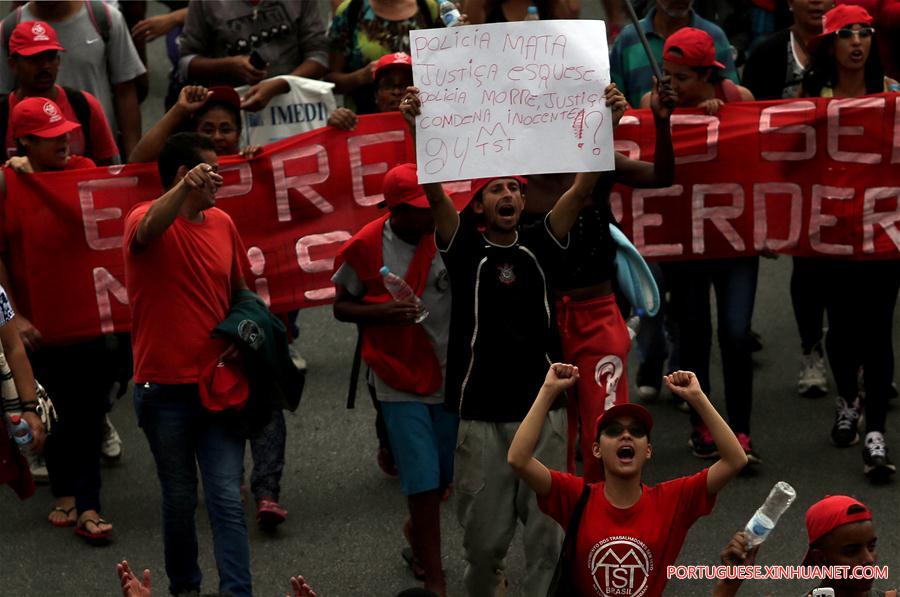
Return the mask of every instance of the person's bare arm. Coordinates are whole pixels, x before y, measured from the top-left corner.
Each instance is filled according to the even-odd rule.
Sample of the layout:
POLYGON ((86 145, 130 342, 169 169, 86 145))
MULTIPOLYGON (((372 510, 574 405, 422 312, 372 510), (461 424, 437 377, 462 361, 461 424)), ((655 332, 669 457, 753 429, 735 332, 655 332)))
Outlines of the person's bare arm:
POLYGON ((141 114, 139 105, 135 80, 131 80, 113 85, 113 94, 114 108, 119 129, 122 136, 124 155, 130 155, 141 138, 141 114))
MULTIPOLYGON (((441 184, 437 183, 427 183, 422 185, 431 209, 435 224, 436 236, 440 246, 445 247, 450 244, 460 224, 459 215, 453 202, 445 192, 441 184)), ((412 87, 408 87, 407 92, 400 104, 400 111, 406 121, 413 139, 416 137, 416 128, 415 119, 421 112, 421 103, 418 96, 419 89, 412 87)))
POLYGON ((419 312, 418 306, 411 301, 407 302, 390 301, 382 303, 369 304, 361 302, 358 298, 353 296, 345 287, 335 283, 336 295, 333 305, 333 315, 338 321, 362 324, 381 324, 404 325, 413 323, 419 312))
POLYGON ((742 86, 738 86, 738 90, 742 101, 755 101, 753 93, 746 87, 742 86))
POLYGON ((166 112, 160 120, 143 135, 127 159, 132 163, 139 163, 156 161, 166 141, 193 112, 205 104, 211 94, 205 87, 197 86, 187 86, 181 89, 177 102, 166 112))
POLYGON ((188 70, 189 77, 193 80, 214 83, 220 83, 225 79, 233 83, 253 85, 266 78, 268 74, 266 70, 258 69, 251 64, 249 56, 242 55, 218 58, 211 58, 200 55, 196 55, 189 61, 188 70))
MULTIPOLYGON (((37 405, 36 386, 32 369, 25 348, 18 332, 17 326, 13 325, 19 316, 15 316, 11 321, 0 327, 0 342, 2 342, 3 352, 10 369, 19 398, 24 407, 37 405)), ((26 410, 22 415, 30 427, 33 438, 31 447, 38 453, 42 452, 46 436, 43 424, 40 418, 36 413, 26 410)))
POLYGON ((719 453, 719 460, 710 467, 707 476, 707 494, 712 495, 716 494, 746 466, 748 459, 736 436, 703 392, 694 373, 686 371, 677 371, 664 377, 667 387, 673 394, 682 398, 693 407, 711 433, 714 442, 719 453))
POLYGON ((601 172, 582 172, 577 174, 571 187, 561 196, 548 215, 548 221, 551 232, 558 241, 563 242, 577 219, 579 213, 591 195, 594 186, 601 175, 601 172))
POLYGON ((184 178, 163 195, 154 201, 151 206, 138 225, 137 231, 130 247, 131 252, 137 254, 147 247, 152 241, 163 233, 175 220, 188 196, 192 192, 214 193, 222 183, 222 178, 207 164, 201 163, 189 171, 184 178))
POLYGON ((138 22, 132 29, 132 37, 136 40, 141 40, 147 43, 166 34, 176 27, 184 25, 188 10, 187 8, 182 8, 169 13, 144 19, 138 22))
MULTIPOLYGON (((738 531, 731 539, 729 543, 721 553, 720 558, 723 565, 732 567, 737 566, 754 566, 759 546, 747 550, 748 540, 745 531, 738 531)), ((736 595, 743 581, 739 578, 719 580, 713 590, 713 597, 732 597, 736 595)))
POLYGON ((533 456, 545 420, 557 396, 575 384, 579 377, 578 367, 566 364, 558 363, 551 365, 543 384, 527 415, 520 425, 510 445, 507 456, 508 463, 514 470, 539 497, 547 496, 551 490, 552 480, 549 469, 533 456))
POLYGON ((334 93, 343 94, 350 93, 363 86, 373 82, 373 74, 375 65, 377 61, 373 61, 366 65, 360 68, 350 72, 344 72, 346 65, 346 56, 339 52, 332 52, 330 54, 330 72, 324 76, 324 80, 335 84, 334 93))
POLYGON ((674 147, 672 142, 670 118, 677 102, 677 97, 667 77, 662 83, 657 83, 654 76, 654 90, 645 96, 648 105, 652 110, 654 118, 656 137, 653 163, 631 159, 617 152, 615 156, 616 160, 616 182, 636 188, 656 188, 669 186, 674 183, 675 167, 674 147))

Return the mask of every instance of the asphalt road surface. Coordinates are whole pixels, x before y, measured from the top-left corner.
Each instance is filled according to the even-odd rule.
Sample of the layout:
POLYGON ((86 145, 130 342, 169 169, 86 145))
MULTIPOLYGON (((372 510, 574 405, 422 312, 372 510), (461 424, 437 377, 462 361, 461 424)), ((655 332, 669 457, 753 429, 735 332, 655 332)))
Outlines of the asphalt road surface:
MULTIPOLYGON (((333 321, 329 307, 302 312, 300 347, 309 364, 306 390, 298 412, 287 415, 288 451, 281 498, 290 518, 273 536, 256 529, 251 505, 247 510, 255 593, 262 596, 285 595, 290 575, 304 573, 323 597, 388 596, 417 584, 399 556, 405 542, 400 531, 407 513, 398 482, 383 475, 376 465, 372 406, 361 391, 356 410, 344 408, 355 333, 352 327, 333 321)), ((859 447, 839 450, 828 442, 834 395, 812 401, 795 395, 799 342, 790 306, 788 287, 790 260, 784 257, 762 263, 754 329, 763 335, 765 350, 755 355, 753 440, 765 462, 754 476, 739 477, 720 494, 715 510, 690 530, 678 562, 685 564, 714 564, 733 532, 742 527, 778 480, 788 481, 798 490, 798 498, 759 553, 759 564, 799 564, 806 549, 804 519, 805 508, 826 494, 849 493, 869 505, 876 516, 880 561, 897 571, 881 587, 897 587, 900 574, 900 513, 897 484, 873 488, 863 476, 859 447)), ((118 402, 111 415, 124 441, 124 455, 120 463, 103 468, 103 515, 115 524, 115 541, 106 548, 89 548, 69 529, 55 529, 45 521, 53 499, 45 485, 27 502, 19 502, 9 489, 0 490, 0 596, 110 596, 118 593, 115 563, 127 557, 135 569, 151 568, 156 595, 166 595, 160 515, 160 492, 147 442, 136 425, 130 395, 118 402)), ((654 456, 644 475, 648 484, 699 471, 706 464, 691 456, 686 445, 689 430, 687 418, 665 397, 648 406, 655 417, 654 456)), ((462 533, 455 516, 455 498, 443 510, 444 562, 450 595, 463 595, 462 533)), ((217 584, 210 529, 202 505, 197 517, 205 591, 215 592, 217 584)), ((815 584, 810 582, 760 581, 745 584, 743 595, 799 595, 815 584)), ((507 572, 511 582, 510 595, 526 595, 520 580, 525 568, 518 533, 509 554, 507 572)), ((160 70, 152 73, 153 95, 143 107, 145 128, 159 116, 166 74, 160 70)), ((711 582, 671 581, 665 594, 681 596, 709 595, 711 582)), ((714 348, 713 402, 723 411, 719 352, 714 348)), ((889 442, 893 439, 894 458, 900 459, 899 423, 896 404, 889 416, 889 442)), ((149 47, 154 60, 164 59, 159 41, 149 47)), ((860 323, 865 326, 865 298, 860 296, 860 323)))

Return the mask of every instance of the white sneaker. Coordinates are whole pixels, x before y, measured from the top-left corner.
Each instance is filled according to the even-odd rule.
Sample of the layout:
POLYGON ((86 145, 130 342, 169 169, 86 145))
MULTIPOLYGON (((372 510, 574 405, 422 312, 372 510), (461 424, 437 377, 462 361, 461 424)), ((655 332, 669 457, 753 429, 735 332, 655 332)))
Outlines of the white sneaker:
POLYGON ((31 474, 34 482, 38 484, 45 484, 49 482, 49 476, 45 461, 42 455, 36 454, 29 449, 25 454, 25 456, 28 461, 31 474))
POLYGON ((818 348, 814 348, 809 354, 805 354, 801 356, 801 365, 797 385, 798 393, 802 396, 810 398, 824 396, 828 393, 827 374, 827 370, 823 356, 818 348))
POLYGON ((307 370, 307 362, 300 354, 293 344, 289 346, 289 354, 292 361, 294 365, 298 370, 303 371, 307 370))
POLYGON ((110 420, 107 414, 104 419, 104 424, 103 437, 101 447, 101 453, 104 458, 112 460, 120 459, 122 452, 122 442, 119 435, 110 420))

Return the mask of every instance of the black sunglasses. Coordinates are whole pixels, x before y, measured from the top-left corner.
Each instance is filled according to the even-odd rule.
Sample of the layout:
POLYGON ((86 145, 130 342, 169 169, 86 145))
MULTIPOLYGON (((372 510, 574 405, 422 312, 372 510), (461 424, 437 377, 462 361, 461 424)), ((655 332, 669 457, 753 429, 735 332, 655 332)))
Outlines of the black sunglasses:
POLYGON ((857 33, 861 40, 873 36, 876 30, 872 27, 863 27, 857 30, 849 28, 844 28, 840 29, 835 32, 836 36, 840 39, 850 39, 857 33))
POLYGON ((601 434, 611 438, 622 436, 626 429, 631 436, 635 438, 644 438, 647 434, 646 428, 639 424, 632 424, 627 427, 617 422, 612 422, 601 430, 601 434))

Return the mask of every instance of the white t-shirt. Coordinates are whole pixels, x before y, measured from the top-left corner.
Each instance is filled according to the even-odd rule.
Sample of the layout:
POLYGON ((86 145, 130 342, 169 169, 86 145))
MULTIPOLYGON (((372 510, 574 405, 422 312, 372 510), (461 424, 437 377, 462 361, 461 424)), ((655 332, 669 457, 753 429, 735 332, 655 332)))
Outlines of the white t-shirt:
MULTIPOLYGON (((420 323, 428 334, 442 370, 445 375, 451 306, 451 295, 448 273, 440 255, 436 252, 421 299, 430 315, 420 323)), ((388 220, 383 227, 382 242, 382 250, 383 264, 393 272, 402 277, 408 269, 416 250, 416 246, 410 244, 395 236, 388 220)), ((375 388, 377 397, 380 401, 399 402, 419 401, 428 404, 439 404, 443 402, 443 386, 433 395, 425 397, 397 390, 387 385, 369 369, 368 380, 375 388)), ((342 286, 353 296, 360 297, 365 294, 365 289, 357 274, 349 264, 344 263, 332 277, 333 282, 342 286)))

